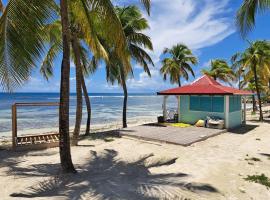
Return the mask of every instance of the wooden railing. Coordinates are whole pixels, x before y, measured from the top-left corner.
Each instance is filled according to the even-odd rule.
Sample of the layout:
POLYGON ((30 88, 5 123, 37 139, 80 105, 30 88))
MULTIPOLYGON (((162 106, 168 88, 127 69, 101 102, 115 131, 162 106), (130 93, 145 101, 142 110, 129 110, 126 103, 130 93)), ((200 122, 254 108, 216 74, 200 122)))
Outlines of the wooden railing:
POLYGON ((18 130, 17 125, 17 108, 20 107, 40 107, 55 106, 59 107, 59 103, 57 102, 37 102, 33 103, 16 103, 12 105, 12 148, 14 149, 18 147, 22 147, 28 145, 37 145, 35 144, 41 145, 44 147, 50 147, 54 146, 58 144, 59 138, 59 134, 57 133, 50 133, 46 134, 34 135, 18 136, 17 133, 18 130))

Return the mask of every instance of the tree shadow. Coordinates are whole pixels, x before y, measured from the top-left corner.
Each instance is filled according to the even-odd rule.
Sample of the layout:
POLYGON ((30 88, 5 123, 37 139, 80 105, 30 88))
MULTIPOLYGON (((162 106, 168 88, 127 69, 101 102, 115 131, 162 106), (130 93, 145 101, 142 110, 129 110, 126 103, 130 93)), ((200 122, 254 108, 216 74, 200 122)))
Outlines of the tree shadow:
POLYGON ((247 125, 244 125, 240 127, 233 129, 229 130, 229 133, 240 134, 245 134, 253 130, 259 126, 257 125, 245 124, 247 125))
POLYGON ((259 154, 268 158, 269 160, 270 158, 270 154, 268 153, 259 153, 259 154))
POLYGON ((10 197, 24 198, 47 197, 64 196, 70 199, 104 199, 109 200, 124 199, 137 200, 141 199, 152 200, 161 199, 162 196, 168 199, 177 199, 174 197, 182 198, 183 192, 202 193, 200 192, 219 193, 217 189, 208 184, 187 182, 183 180, 190 175, 182 173, 165 173, 155 174, 151 173, 150 168, 154 167, 167 166, 175 163, 176 159, 150 161, 154 154, 145 155, 134 161, 128 162, 117 159, 118 152, 110 149, 106 149, 99 155, 94 151, 90 151, 90 161, 79 168, 77 174, 63 175, 54 176, 54 177, 28 188, 24 192, 16 193, 12 193, 10 197))
POLYGON ((33 176, 41 177, 54 175, 59 174, 60 170, 60 165, 58 164, 34 164, 30 166, 26 167, 23 167, 23 164, 28 161, 24 158, 25 155, 30 156, 52 156, 58 153, 58 151, 48 152, 43 152, 39 150, 35 151, 16 151, 6 150, 1 152, 0 157, 1 162, 0 163, 0 168, 6 167, 7 169, 7 175, 13 175, 22 177, 33 176))

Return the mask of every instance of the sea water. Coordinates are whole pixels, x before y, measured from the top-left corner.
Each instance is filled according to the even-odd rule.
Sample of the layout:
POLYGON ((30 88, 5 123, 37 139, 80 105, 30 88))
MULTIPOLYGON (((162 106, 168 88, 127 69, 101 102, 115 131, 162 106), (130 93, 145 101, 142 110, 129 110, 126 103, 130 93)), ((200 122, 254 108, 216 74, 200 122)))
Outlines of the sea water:
MULTIPOLYGON (((122 114, 123 96, 122 94, 108 93, 97 93, 93 94, 88 94, 91 100, 92 114, 92 125, 97 125, 104 126, 107 124, 116 124, 121 125, 122 114)), ((162 96, 158 96, 150 93, 145 94, 133 93, 129 94, 128 101, 127 114, 128 122, 133 123, 141 123, 156 120, 158 116, 162 114, 162 106, 163 100, 162 96)), ((11 120, 11 108, 12 104, 17 103, 54 102, 59 102, 59 94, 55 93, 15 93, 11 94, 5 93, 0 93, 0 136, 4 134, 10 133, 12 125, 11 120)), ((18 113, 18 132, 24 130, 54 128, 58 127, 58 107, 19 107, 17 111, 18 113)), ((76 94, 70 94, 70 127, 74 126, 76 110, 76 94)), ((177 99, 173 96, 168 99, 167 109, 176 109, 177 105, 177 99)), ((84 104, 83 111, 83 115, 82 126, 86 123, 87 112, 84 104)))

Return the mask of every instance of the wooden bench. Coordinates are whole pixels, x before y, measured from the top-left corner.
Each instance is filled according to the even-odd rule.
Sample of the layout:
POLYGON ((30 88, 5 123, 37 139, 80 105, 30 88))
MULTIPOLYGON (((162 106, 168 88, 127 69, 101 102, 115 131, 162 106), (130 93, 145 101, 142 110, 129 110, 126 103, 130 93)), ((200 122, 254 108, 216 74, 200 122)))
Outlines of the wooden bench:
POLYGON ((15 139, 15 148, 18 149, 37 149, 50 148, 59 146, 59 137, 60 137, 59 133, 48 133, 48 134, 30 135, 17 136, 15 139))

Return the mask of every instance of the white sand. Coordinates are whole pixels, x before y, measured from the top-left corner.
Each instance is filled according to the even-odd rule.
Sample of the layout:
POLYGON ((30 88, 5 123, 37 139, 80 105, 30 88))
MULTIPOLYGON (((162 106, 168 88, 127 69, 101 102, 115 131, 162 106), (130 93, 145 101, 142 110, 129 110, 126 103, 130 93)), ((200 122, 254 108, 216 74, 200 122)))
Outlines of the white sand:
MULTIPOLYGON (((248 175, 259 174, 263 173, 270 177, 270 159, 262 154, 270 154, 270 141, 269 132, 270 126, 267 122, 262 124, 245 134, 238 134, 226 133, 192 145, 188 147, 157 143, 127 138, 115 138, 110 143, 103 140, 82 140, 79 147, 72 147, 72 157, 79 174, 73 175, 58 175, 59 169, 59 159, 58 148, 39 151, 23 152, 0 151, 0 177, 1 199, 23 199, 29 197, 37 199, 178 199, 182 198, 216 200, 222 199, 231 200, 244 200, 248 199, 261 200, 270 200, 270 191, 263 185, 248 182, 242 179, 248 175), (157 166, 159 162, 164 163, 177 157, 176 162, 161 166, 157 166), (244 159, 253 157, 259 158, 262 162, 248 161, 244 159), (151 154, 150 158, 141 159, 151 154)), ((256 124, 251 124, 254 128, 256 124)))

